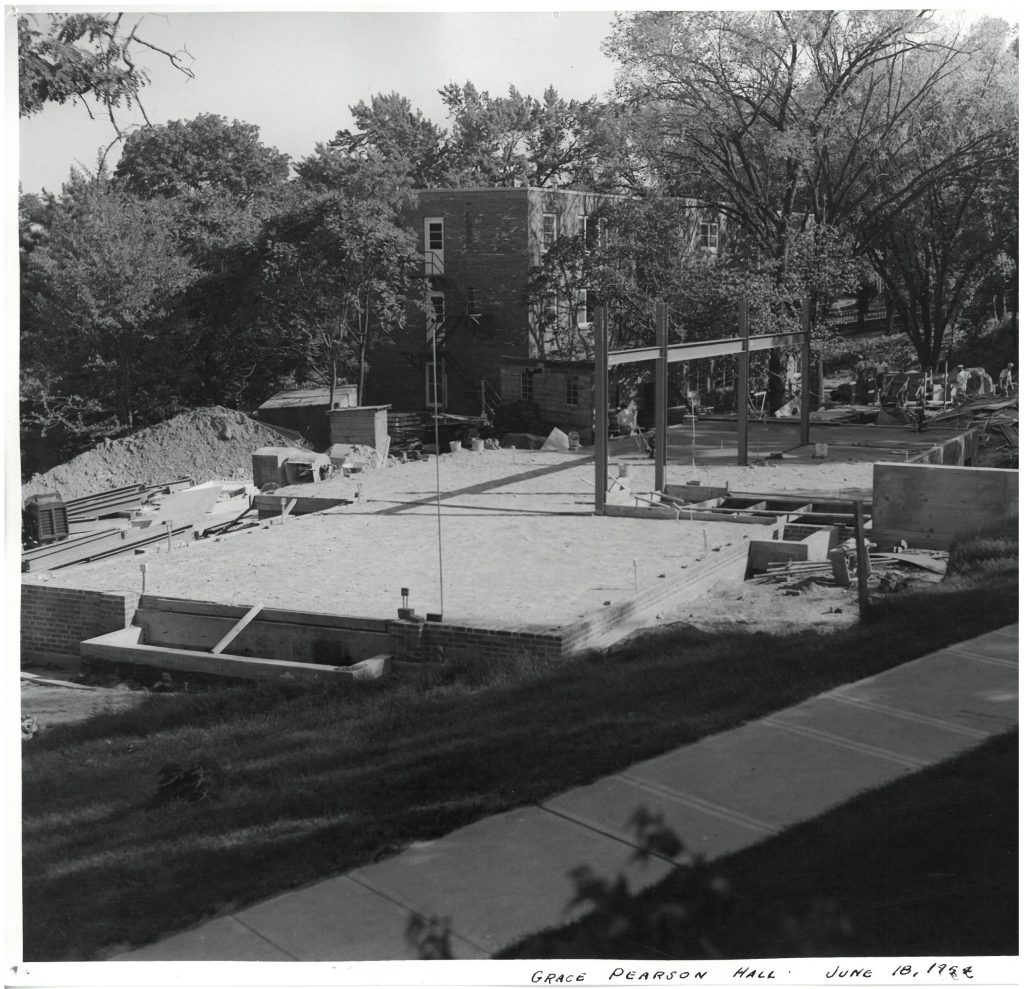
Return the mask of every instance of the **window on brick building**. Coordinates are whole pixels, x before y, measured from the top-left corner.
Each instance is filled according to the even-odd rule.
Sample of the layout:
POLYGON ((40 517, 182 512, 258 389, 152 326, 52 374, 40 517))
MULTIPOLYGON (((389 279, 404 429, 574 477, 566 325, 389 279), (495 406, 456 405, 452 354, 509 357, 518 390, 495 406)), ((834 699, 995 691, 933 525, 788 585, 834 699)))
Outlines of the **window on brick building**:
POLYGON ((424 219, 424 258, 425 266, 424 273, 430 276, 441 276, 445 274, 444 259, 444 219, 437 217, 429 217, 424 219))
POLYGON ((542 238, 542 246, 544 250, 550 249, 554 244, 557 238, 557 218, 556 214, 550 213, 543 214, 542 238))
POLYGON ((446 300, 443 292, 429 292, 429 309, 427 315, 426 339, 429 344, 436 333, 443 333, 443 327, 446 317, 446 300))
POLYGON ((595 318, 594 310, 596 303, 593 294, 586 289, 581 289, 577 291, 577 310, 576 321, 579 328, 593 323, 595 318))
POLYGON ((533 400, 534 396, 533 379, 533 375, 531 371, 527 370, 522 370, 520 380, 520 398, 523 400, 533 400))
POLYGON ((466 315, 470 317, 481 315, 481 311, 476 288, 472 286, 466 288, 466 315))
POLYGON ((565 404, 568 406, 579 406, 579 379, 578 375, 567 375, 565 379, 565 404))
POLYGON ((444 408, 447 403, 447 380, 444 359, 438 361, 436 367, 434 363, 429 361, 425 364, 425 403, 428 408, 444 408))
POLYGON ((717 252, 719 244, 719 224, 716 222, 701 222, 699 231, 698 246, 703 249, 713 252, 717 252))

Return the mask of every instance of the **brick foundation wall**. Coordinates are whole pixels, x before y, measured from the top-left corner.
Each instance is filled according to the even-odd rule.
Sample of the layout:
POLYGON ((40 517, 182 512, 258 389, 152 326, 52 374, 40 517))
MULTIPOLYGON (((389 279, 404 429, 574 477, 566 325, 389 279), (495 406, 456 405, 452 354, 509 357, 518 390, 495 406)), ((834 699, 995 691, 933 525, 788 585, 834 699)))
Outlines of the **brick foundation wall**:
POLYGON ((457 659, 468 660, 510 660, 527 655, 539 658, 558 659, 563 655, 563 637, 560 632, 542 633, 525 630, 397 621, 389 624, 392 654, 395 661, 414 662, 450 662, 457 659))
POLYGON ((140 595, 132 592, 84 590, 23 582, 21 589, 21 645, 22 661, 78 660, 80 641, 126 627, 130 623, 140 595))

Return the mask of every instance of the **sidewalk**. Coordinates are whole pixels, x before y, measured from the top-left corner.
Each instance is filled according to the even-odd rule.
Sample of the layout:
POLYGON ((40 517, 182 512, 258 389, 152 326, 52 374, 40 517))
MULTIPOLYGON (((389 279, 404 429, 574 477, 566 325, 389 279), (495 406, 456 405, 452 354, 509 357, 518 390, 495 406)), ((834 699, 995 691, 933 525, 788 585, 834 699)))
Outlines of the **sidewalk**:
POLYGON ((571 919, 564 909, 574 893, 568 872, 584 863, 600 875, 627 874, 634 889, 656 883, 673 868, 670 862, 655 860, 642 867, 629 861, 635 846, 626 822, 639 805, 661 814, 690 850, 713 859, 757 843, 801 821, 811 819, 858 794, 947 759, 1015 726, 1018 719, 1018 625, 967 641, 818 696, 770 716, 629 767, 622 772, 533 805, 488 818, 433 841, 418 843, 393 858, 284 894, 114 959, 137 961, 330 961, 416 958, 403 936, 411 913, 450 918, 452 950, 457 958, 483 959, 524 936, 571 919))

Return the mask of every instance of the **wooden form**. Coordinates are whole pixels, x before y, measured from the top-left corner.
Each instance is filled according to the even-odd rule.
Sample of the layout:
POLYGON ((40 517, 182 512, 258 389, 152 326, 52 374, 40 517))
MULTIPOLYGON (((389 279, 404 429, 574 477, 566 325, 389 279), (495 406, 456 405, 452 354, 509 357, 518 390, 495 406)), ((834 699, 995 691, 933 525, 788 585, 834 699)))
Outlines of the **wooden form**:
POLYGON ((279 517, 285 514, 298 516, 317 513, 335 507, 352 504, 351 500, 343 498, 316 496, 282 496, 276 492, 272 494, 256 495, 251 506, 256 509, 261 519, 269 517, 279 517))
POLYGON ((377 655, 349 666, 337 666, 210 653, 141 643, 140 638, 141 628, 130 627, 81 642, 82 664, 88 667, 142 667, 175 673, 252 680, 290 680, 342 682, 376 678, 387 673, 390 662, 389 656, 377 655))
POLYGON ((809 300, 804 299, 801 312, 801 331, 792 333, 764 334, 751 336, 749 332, 749 308, 746 300, 740 300, 738 311, 739 336, 722 340, 668 344, 667 312, 663 302, 656 305, 656 346, 612 351, 608 350, 607 313, 603 306, 595 312, 595 375, 594 379, 595 423, 595 514, 605 514, 606 500, 602 479, 607 474, 608 448, 607 443, 608 371, 613 366, 651 361, 655 364, 655 478, 657 490, 662 489, 667 461, 667 364, 733 354, 738 355, 737 402, 738 416, 738 466, 747 465, 747 418, 749 391, 749 353, 777 347, 800 345, 802 361, 801 444, 809 443, 810 384, 809 300))

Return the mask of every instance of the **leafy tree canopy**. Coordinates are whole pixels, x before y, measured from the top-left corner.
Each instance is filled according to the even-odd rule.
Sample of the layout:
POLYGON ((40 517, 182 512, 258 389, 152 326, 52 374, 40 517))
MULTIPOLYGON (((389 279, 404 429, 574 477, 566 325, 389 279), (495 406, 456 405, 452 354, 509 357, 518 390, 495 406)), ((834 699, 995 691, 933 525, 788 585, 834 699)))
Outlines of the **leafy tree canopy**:
POLYGON ((189 65, 191 59, 186 51, 171 52, 148 41, 138 33, 144 18, 133 18, 123 13, 109 14, 89 13, 17 14, 19 76, 19 116, 31 116, 42 111, 47 104, 82 103, 92 115, 86 97, 90 97, 108 115, 119 140, 124 135, 116 113, 117 108, 137 108, 146 116, 140 93, 149 82, 149 75, 136 61, 139 49, 147 49, 164 56, 174 68, 191 78, 195 76, 189 65))
POLYGON ((202 114, 192 119, 147 127, 128 136, 114 177, 127 191, 144 197, 161 196, 167 197, 212 192, 244 200, 284 182, 288 176, 288 156, 260 143, 258 126, 234 120, 230 122, 216 114, 202 114))

